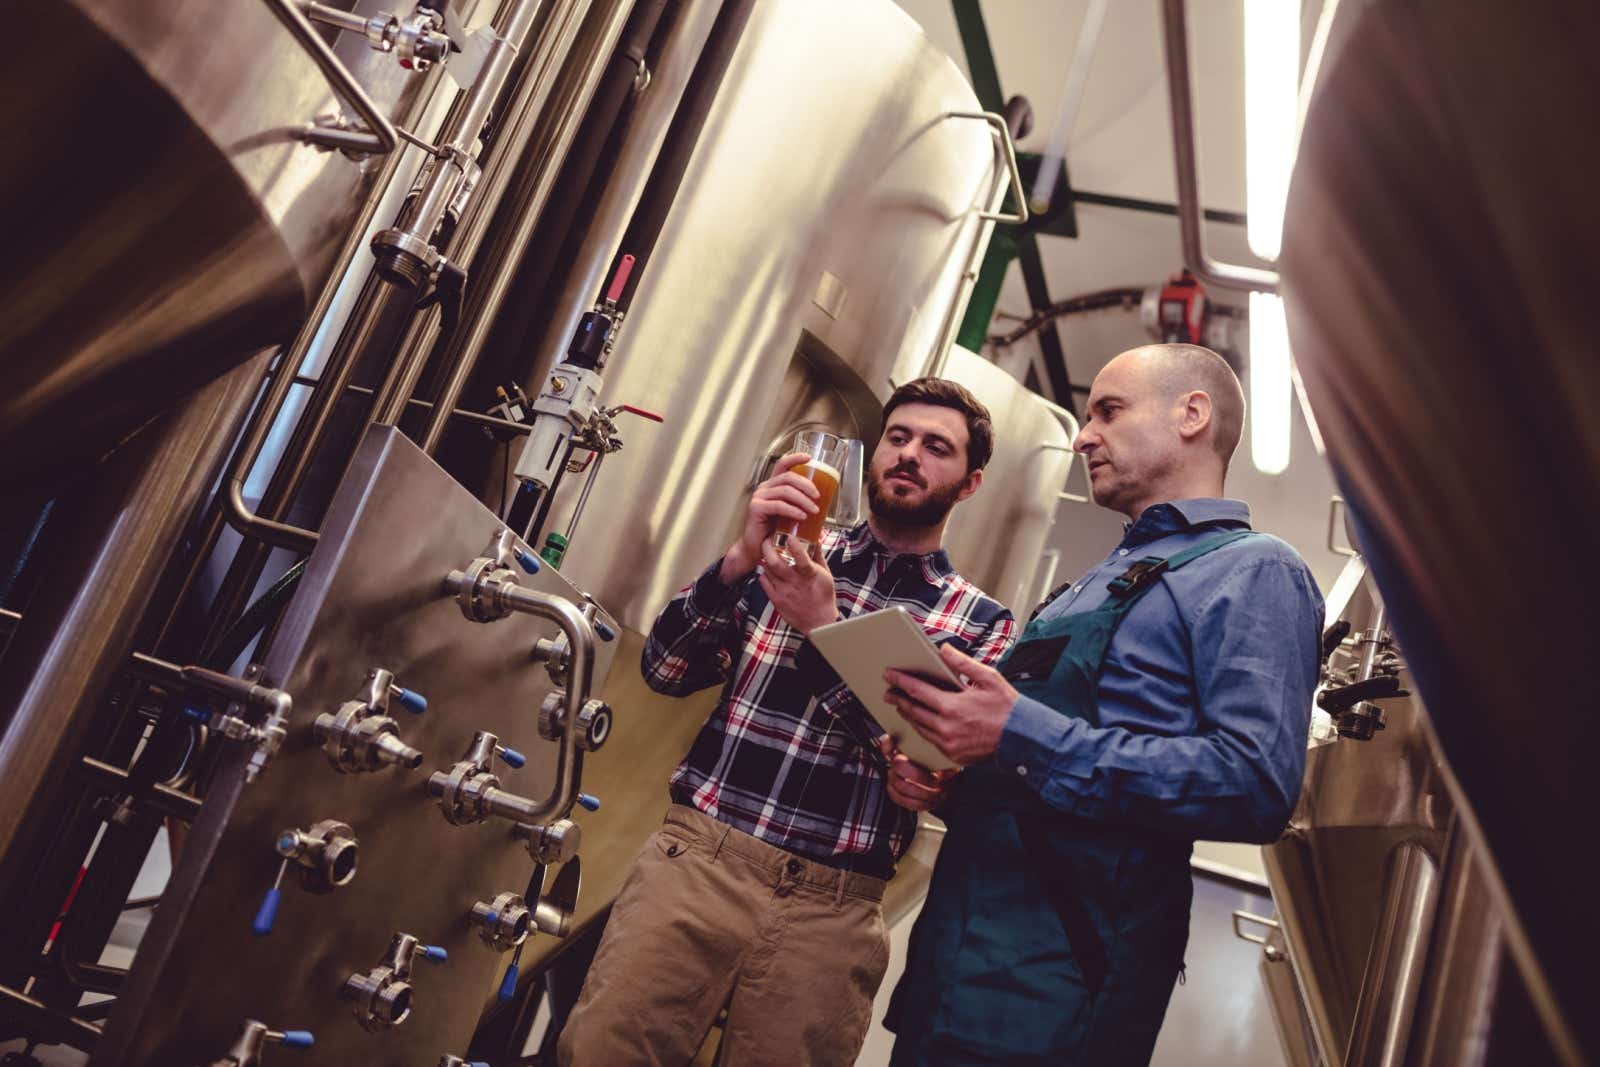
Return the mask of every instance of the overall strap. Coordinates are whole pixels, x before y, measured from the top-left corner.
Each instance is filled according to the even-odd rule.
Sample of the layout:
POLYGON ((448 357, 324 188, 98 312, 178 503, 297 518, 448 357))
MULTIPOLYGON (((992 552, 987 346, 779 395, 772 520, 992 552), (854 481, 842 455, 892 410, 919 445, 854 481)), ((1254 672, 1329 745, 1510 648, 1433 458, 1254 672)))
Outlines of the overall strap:
POLYGON ((1115 600, 1130 604, 1152 588, 1164 573, 1176 570, 1198 558, 1254 534, 1252 530, 1236 530, 1201 541, 1167 558, 1147 557, 1139 559, 1109 583, 1108 603, 1115 600))

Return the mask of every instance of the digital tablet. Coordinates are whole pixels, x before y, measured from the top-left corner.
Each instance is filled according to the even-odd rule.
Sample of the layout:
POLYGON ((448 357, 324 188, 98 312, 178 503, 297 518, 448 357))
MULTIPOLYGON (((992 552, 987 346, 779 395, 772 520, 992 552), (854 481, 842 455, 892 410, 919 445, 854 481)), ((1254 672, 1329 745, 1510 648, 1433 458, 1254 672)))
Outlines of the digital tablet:
POLYGON ((941 769, 954 765, 933 744, 922 737, 883 696, 889 687, 882 674, 891 667, 919 675, 934 684, 953 689, 962 687, 958 677, 940 658, 934 643, 904 608, 892 607, 818 627, 809 634, 812 643, 878 723, 912 761, 928 769, 941 769))

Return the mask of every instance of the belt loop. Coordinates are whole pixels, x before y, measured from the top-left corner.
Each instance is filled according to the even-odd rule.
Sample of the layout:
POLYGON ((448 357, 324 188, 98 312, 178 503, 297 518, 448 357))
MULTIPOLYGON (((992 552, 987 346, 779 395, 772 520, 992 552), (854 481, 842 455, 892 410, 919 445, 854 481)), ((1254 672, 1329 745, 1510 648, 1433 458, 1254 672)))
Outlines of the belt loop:
POLYGON ((842 869, 838 871, 838 877, 837 886, 834 903, 834 909, 836 912, 842 910, 842 906, 845 894, 846 879, 848 875, 847 871, 842 869))

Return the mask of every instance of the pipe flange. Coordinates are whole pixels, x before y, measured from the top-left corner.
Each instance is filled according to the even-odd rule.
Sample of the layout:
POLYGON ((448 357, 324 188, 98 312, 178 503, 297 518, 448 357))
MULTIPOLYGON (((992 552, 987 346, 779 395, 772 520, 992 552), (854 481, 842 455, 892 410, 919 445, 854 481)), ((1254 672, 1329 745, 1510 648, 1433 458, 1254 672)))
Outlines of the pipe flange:
POLYGON ((584 704, 578 713, 576 742, 579 748, 585 751, 598 751, 609 737, 613 722, 613 712, 606 703, 598 699, 591 699, 584 704))
POLYGON ((556 742, 560 740, 563 726, 565 706, 565 698, 562 693, 552 692, 544 698, 538 716, 538 731, 541 738, 547 741, 556 742))
POLYGON ((478 926, 478 935, 489 945, 499 951, 507 951, 521 945, 532 931, 532 912, 521 895, 505 891, 487 902, 480 901, 472 907, 472 916, 478 926))

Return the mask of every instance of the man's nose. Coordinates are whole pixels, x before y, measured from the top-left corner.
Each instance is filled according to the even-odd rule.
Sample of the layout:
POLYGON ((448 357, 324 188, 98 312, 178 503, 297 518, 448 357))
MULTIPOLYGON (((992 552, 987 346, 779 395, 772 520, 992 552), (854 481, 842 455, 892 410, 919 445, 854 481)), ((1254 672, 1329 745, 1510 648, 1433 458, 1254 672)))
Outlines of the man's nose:
POLYGON ((1100 436, 1096 433, 1092 432, 1089 426, 1085 425, 1080 430, 1073 442, 1072 446, 1073 450, 1086 455, 1101 444, 1100 436))

